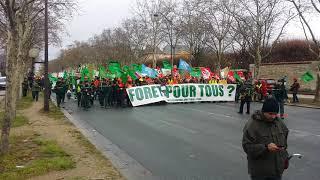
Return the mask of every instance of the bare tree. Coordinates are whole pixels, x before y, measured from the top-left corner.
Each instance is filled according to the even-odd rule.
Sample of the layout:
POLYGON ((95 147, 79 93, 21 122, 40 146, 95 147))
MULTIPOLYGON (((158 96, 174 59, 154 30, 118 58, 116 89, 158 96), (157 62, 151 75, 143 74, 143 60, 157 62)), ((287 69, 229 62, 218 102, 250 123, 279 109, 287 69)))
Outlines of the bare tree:
MULTIPOLYGON (((305 37, 307 40, 307 42, 311 42, 309 40, 311 39, 314 44, 316 45, 317 49, 315 50, 311 48, 311 44, 309 44, 309 50, 317 57, 317 61, 320 61, 320 44, 319 40, 317 40, 314 29, 309 23, 305 14, 310 12, 310 13, 319 15, 320 13, 320 1, 311 0, 311 4, 309 0, 308 1, 298 0, 287 0, 290 2, 294 5, 294 7, 298 13, 301 24, 302 25, 305 37)), ((316 93, 314 98, 314 102, 319 102, 320 100, 320 64, 319 62, 317 69, 317 74, 316 93)))
POLYGON ((197 60, 201 50, 204 48, 205 44, 205 32, 203 26, 203 22, 204 16, 203 18, 203 13, 198 11, 198 10, 201 6, 200 0, 194 0, 190 1, 188 0, 184 0, 181 9, 180 16, 181 37, 182 42, 188 46, 189 48, 189 52, 191 55, 190 59, 190 63, 193 63, 194 60, 197 60))
POLYGON ((296 16, 288 7, 283 0, 236 0, 232 3, 238 4, 237 8, 233 10, 228 7, 227 3, 225 6, 228 11, 226 11, 235 17, 237 32, 241 34, 245 41, 248 46, 248 51, 250 55, 254 60, 256 68, 254 75, 257 79, 259 75, 259 71, 262 61, 270 55, 272 51, 274 46, 278 41, 284 33, 285 28, 290 21, 296 16))
POLYGON ((203 18, 204 16, 204 20, 205 35, 207 40, 206 45, 215 53, 216 57, 216 63, 215 61, 216 67, 217 72, 220 72, 221 67, 221 63, 223 60, 223 56, 228 48, 230 48, 233 43, 232 24, 233 26, 233 17, 230 13, 226 13, 227 11, 225 8, 226 6, 233 11, 235 5, 223 0, 219 0, 217 1, 204 1, 200 9, 204 13, 203 18))
MULTIPOLYGON (((11 123, 15 116, 16 102, 20 85, 20 81, 25 70, 26 65, 30 64, 30 58, 28 57, 28 53, 31 48, 36 45, 41 46, 41 38, 37 38, 41 33, 43 29, 43 19, 44 3, 40 0, 22 0, 18 1, 10 0, 0 0, 0 31, 5 33, 4 37, 2 37, 6 42, 6 59, 7 66, 6 70, 7 80, 7 87, 5 103, 5 110, 2 131, 0 150, 2 154, 7 153, 9 149, 9 138, 11 123)), ((70 8, 72 9, 75 4, 72 0, 54 0, 50 2, 50 15, 51 25, 56 26, 55 28, 59 29, 62 21, 71 14, 70 8)))
POLYGON ((136 18, 132 18, 124 21, 122 25, 126 34, 132 55, 131 59, 130 57, 130 62, 136 61, 143 56, 144 50, 146 48, 147 44, 147 34, 145 24, 144 24, 137 19, 136 18))
POLYGON ((147 37, 148 41, 149 42, 147 46, 151 47, 153 56, 153 67, 155 68, 157 64, 157 59, 156 54, 158 53, 157 50, 162 42, 163 42, 164 35, 160 33, 162 33, 161 25, 162 25, 161 21, 160 21, 156 18, 155 14, 159 14, 165 12, 165 8, 164 3, 167 0, 137 0, 137 2, 136 9, 134 13, 137 17, 145 26, 148 33, 147 32, 148 38, 147 37))

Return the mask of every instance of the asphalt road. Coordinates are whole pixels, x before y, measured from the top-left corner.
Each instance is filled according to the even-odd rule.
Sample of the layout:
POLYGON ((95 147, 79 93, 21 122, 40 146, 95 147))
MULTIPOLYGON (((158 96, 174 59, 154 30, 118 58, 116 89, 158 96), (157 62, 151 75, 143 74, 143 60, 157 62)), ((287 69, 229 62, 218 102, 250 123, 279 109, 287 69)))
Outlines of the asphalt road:
MULTIPOLYGON (((149 106, 134 108, 125 108, 103 109, 99 107, 94 107, 88 111, 84 111, 80 108, 76 107, 76 102, 72 101, 65 104, 65 108, 69 111, 71 111, 74 118, 84 120, 103 135, 109 139, 141 164, 152 173, 152 175, 161 179, 185 179, 244 180, 248 179, 247 170, 246 156, 241 147, 242 129, 249 116, 237 114, 238 104, 230 103, 203 103, 149 106)), ((289 153, 300 153, 305 156, 300 160, 296 159, 291 162, 290 169, 284 173, 284 180, 300 179, 313 180, 320 180, 320 159, 319 155, 320 145, 320 110, 295 107, 285 107, 289 117, 285 121, 290 130, 289 139, 289 153)), ((260 109, 261 104, 254 104, 252 109, 260 109)))

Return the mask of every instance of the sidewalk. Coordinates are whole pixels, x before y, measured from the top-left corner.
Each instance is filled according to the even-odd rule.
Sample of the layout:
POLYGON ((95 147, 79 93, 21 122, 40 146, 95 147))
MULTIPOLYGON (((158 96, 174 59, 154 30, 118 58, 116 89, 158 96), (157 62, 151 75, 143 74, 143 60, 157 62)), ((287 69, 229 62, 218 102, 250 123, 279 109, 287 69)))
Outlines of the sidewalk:
MULTIPOLYGON (((313 99, 314 97, 314 95, 308 95, 298 94, 298 96, 297 94, 298 98, 305 99, 313 99)), ((291 98, 293 97, 293 94, 288 94, 288 97, 291 98)))
POLYGON ((285 103, 285 105, 290 106, 302 107, 307 108, 320 109, 320 106, 318 105, 313 105, 302 103, 285 103))

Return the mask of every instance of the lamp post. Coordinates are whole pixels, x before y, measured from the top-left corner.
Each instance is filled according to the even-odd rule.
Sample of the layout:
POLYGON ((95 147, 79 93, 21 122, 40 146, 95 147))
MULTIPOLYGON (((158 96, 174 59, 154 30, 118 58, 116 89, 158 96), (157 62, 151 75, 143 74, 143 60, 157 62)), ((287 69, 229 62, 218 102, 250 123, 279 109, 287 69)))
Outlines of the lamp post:
POLYGON ((35 59, 39 56, 40 50, 36 48, 33 48, 29 50, 29 56, 32 60, 32 62, 31 71, 29 75, 28 73, 28 79, 30 80, 29 83, 29 87, 32 88, 33 80, 35 73, 34 74, 35 68, 35 63, 42 63, 40 62, 36 62, 35 59))
POLYGON ((44 99, 44 111, 48 112, 49 110, 49 94, 50 92, 49 87, 48 70, 48 0, 46 0, 44 1, 45 5, 45 38, 45 53, 44 60, 45 58, 44 65, 44 75, 45 81, 44 86, 45 84, 44 99))
POLYGON ((29 56, 32 60, 32 62, 31 73, 34 74, 34 69, 35 69, 34 65, 35 67, 35 63, 39 63, 40 62, 35 62, 35 59, 39 56, 40 50, 37 48, 33 48, 29 50, 29 56))
POLYGON ((172 69, 171 73, 173 77, 173 60, 174 62, 173 53, 173 24, 172 20, 169 20, 166 16, 161 13, 157 13, 159 14, 155 14, 154 15, 155 18, 159 18, 159 15, 160 15, 165 18, 166 22, 167 20, 170 25, 170 32, 169 37, 170 41, 171 53, 171 63, 172 69))

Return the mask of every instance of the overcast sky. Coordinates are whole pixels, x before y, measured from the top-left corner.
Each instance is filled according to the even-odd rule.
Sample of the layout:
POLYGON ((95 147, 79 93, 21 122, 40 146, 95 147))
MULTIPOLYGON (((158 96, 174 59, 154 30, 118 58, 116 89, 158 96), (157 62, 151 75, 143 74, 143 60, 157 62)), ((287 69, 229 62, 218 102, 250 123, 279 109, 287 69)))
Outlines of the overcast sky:
POLYGON ((49 54, 49 59, 53 59, 59 55, 59 50, 71 44, 75 41, 82 41, 87 40, 93 36, 93 35, 101 33, 103 29, 115 27, 120 25, 123 19, 130 17, 130 9, 135 1, 133 0, 78 0, 79 2, 80 10, 79 14, 74 17, 72 21, 67 23, 66 27, 69 34, 69 36, 63 36, 62 47, 50 47, 49 54))
MULTIPOLYGON (((67 23, 66 27, 69 34, 69 36, 63 36, 62 47, 50 47, 49 54, 49 59, 55 59, 59 54, 59 50, 71 44, 75 41, 82 41, 87 40, 93 36, 93 35, 101 33, 103 29, 115 27, 120 25, 123 19, 130 17, 131 15, 130 9, 134 4, 135 0, 79 0, 80 10, 79 15, 75 15, 72 21, 67 23)), ((292 22, 288 27, 286 31, 286 38, 303 38, 303 32, 298 23, 292 22)), ((320 23, 312 23, 313 27, 319 30, 316 33, 319 37, 320 33, 320 23)))

